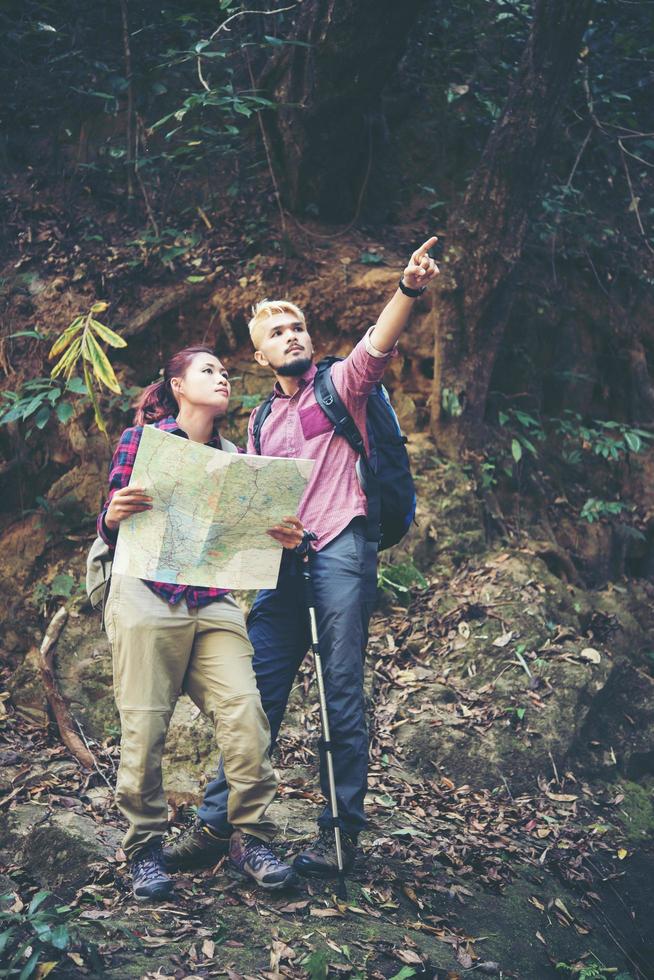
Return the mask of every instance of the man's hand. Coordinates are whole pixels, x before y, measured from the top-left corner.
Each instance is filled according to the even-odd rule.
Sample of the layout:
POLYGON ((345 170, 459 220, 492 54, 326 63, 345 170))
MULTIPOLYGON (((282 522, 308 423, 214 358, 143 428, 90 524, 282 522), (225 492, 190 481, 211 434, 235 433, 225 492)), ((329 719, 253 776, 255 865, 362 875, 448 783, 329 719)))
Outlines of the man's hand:
POLYGON ((300 520, 294 516, 287 516, 282 519, 284 522, 270 529, 265 532, 280 543, 284 548, 293 549, 302 542, 304 533, 304 528, 300 520))
POLYGON ((131 485, 117 490, 111 500, 104 518, 105 524, 109 530, 114 531, 118 529, 120 523, 134 514, 143 512, 152 509, 152 497, 138 485, 131 485))
POLYGON ((412 255, 402 277, 405 285, 410 288, 417 289, 427 285, 440 271, 435 261, 428 254, 428 250, 438 241, 437 237, 433 236, 420 246, 412 255))

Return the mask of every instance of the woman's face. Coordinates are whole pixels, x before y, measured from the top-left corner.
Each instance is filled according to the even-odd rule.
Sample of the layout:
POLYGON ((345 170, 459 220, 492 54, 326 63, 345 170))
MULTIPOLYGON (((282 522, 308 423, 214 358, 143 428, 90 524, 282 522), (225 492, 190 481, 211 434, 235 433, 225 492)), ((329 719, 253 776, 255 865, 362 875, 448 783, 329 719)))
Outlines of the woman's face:
POLYGON ((212 408, 216 417, 224 416, 228 408, 231 389, 227 371, 219 359, 213 355, 205 353, 197 353, 189 364, 183 377, 171 379, 172 390, 181 408, 183 399, 190 405, 196 407, 212 408))

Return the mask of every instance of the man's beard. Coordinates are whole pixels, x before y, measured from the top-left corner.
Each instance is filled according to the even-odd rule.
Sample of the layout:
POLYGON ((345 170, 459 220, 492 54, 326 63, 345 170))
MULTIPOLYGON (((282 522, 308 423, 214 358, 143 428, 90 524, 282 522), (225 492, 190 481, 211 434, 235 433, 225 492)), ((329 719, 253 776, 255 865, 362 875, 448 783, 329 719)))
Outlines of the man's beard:
POLYGON ((298 377, 305 373, 312 365, 312 358, 306 356, 292 361, 279 367, 274 369, 276 374, 285 377, 298 377))

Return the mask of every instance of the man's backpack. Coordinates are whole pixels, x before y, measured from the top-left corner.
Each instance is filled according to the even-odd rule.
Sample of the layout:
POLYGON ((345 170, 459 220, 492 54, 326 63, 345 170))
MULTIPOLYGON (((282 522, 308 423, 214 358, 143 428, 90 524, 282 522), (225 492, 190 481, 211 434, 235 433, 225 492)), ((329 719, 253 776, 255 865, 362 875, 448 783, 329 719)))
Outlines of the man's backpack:
MULTIPOLYGON (((370 452, 368 456, 361 433, 337 392, 331 377, 331 365, 342 358, 328 357, 318 363, 314 384, 315 400, 332 423, 337 433, 345 438, 359 456, 357 463, 357 476, 368 498, 368 537, 379 542, 379 551, 399 542, 407 532, 415 516, 416 502, 415 486, 411 473, 405 438, 402 433, 386 389, 379 381, 368 396, 367 409, 367 432, 370 452)), ((253 424, 253 439, 256 452, 261 454, 261 429, 271 411, 273 398, 271 394, 258 409, 253 424)))

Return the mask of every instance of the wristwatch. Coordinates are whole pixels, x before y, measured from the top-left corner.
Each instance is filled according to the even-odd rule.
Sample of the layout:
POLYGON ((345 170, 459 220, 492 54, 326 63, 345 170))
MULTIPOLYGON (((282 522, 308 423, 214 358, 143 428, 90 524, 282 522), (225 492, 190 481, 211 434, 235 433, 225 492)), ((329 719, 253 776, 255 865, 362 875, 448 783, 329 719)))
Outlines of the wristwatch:
POLYGON ((416 289, 406 286, 403 281, 402 276, 399 281, 399 288, 404 295, 411 298, 416 298, 422 295, 426 290, 428 286, 424 286, 416 289))

